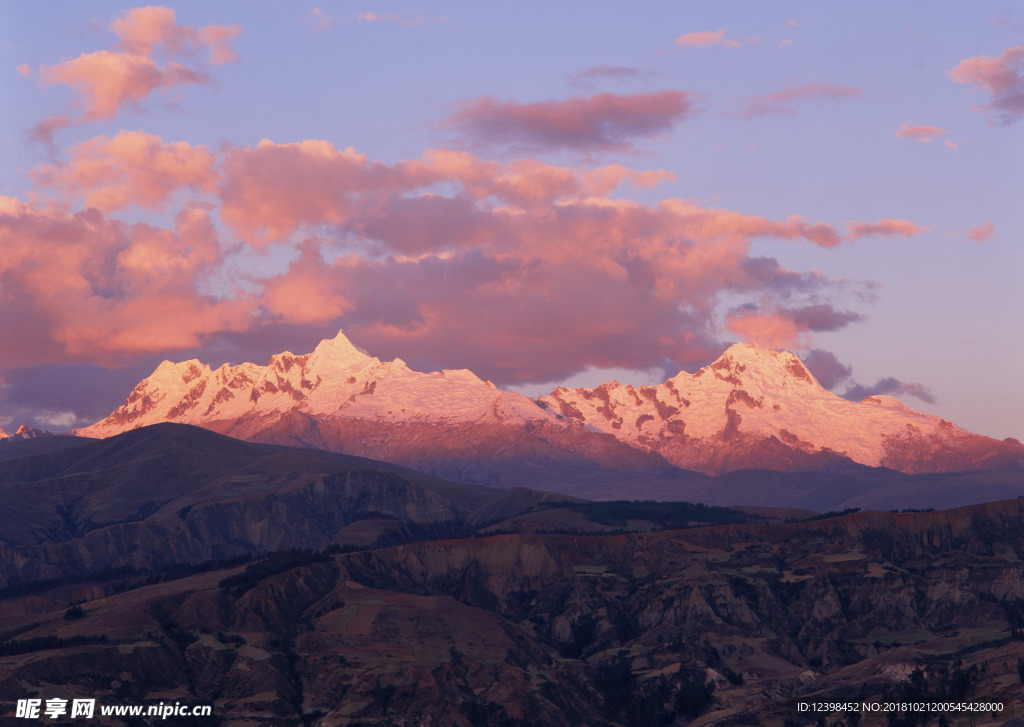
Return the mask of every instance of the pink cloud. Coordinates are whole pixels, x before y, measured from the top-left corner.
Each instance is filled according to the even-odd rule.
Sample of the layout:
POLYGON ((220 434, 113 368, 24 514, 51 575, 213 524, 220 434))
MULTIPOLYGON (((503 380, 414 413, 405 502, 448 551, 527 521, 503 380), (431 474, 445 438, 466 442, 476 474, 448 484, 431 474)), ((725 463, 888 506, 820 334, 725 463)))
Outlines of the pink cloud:
POLYGON ((295 324, 321 324, 334 320, 352 310, 352 304, 338 287, 336 277, 321 256, 315 244, 308 243, 302 246, 300 257, 290 265, 286 272, 263 281, 260 302, 263 308, 271 318, 295 324))
POLYGON ((32 174, 38 182, 56 189, 69 199, 82 199, 85 206, 110 211, 133 204, 149 208, 157 208, 163 205, 174 192, 184 186, 209 193, 215 192, 217 178, 213 170, 214 155, 203 146, 193 147, 186 142, 166 143, 156 136, 139 132, 122 131, 113 138, 101 136, 79 143, 69 149, 70 161, 65 164, 38 167, 32 174))
POLYGON ((669 90, 660 92, 626 95, 603 93, 588 97, 577 97, 562 101, 551 101, 523 104, 512 101, 500 101, 492 97, 481 97, 461 104, 454 112, 441 122, 441 126, 451 129, 478 145, 494 145, 525 149, 570 149, 580 151, 620 149, 629 148, 634 140, 665 133, 680 121, 697 113, 690 95, 681 91, 669 90))
POLYGON ((99 136, 72 149, 68 164, 47 169, 56 188, 62 183, 81 196, 99 195, 92 209, 75 214, 40 209, 19 200, 0 200, 0 296, 6 316, 0 334, 30 341, 23 351, 7 351, 5 361, 66 361, 73 355, 97 362, 198 345, 214 337, 252 337, 279 326, 303 326, 317 335, 341 326, 378 356, 400 355, 421 368, 468 366, 498 383, 554 380, 591 366, 647 367, 706 358, 719 351, 724 332, 791 344, 859 321, 859 315, 826 301, 846 295, 842 285, 819 273, 788 270, 771 258, 752 256, 750 247, 761 237, 832 247, 843 241, 836 228, 795 215, 779 220, 672 198, 650 203, 628 198, 629 189, 649 188, 672 178, 665 170, 636 170, 620 165, 574 168, 528 159, 500 162, 453 150, 430 150, 419 159, 387 164, 321 140, 226 149, 211 161, 203 147, 178 146, 141 133, 124 132, 111 139, 99 136), (202 194, 210 209, 187 209, 171 228, 117 223, 96 206, 162 205, 184 189, 202 194), (223 252, 211 216, 259 250, 275 244, 275 256, 298 251, 285 269, 269 274, 241 273, 223 252), (754 303, 723 321, 720 307, 737 301, 754 303), (147 164, 159 179, 145 177, 147 164))
POLYGON ((32 76, 32 71, 26 62, 15 67, 15 70, 22 76, 26 78, 32 76))
POLYGON ((891 236, 900 235, 907 237, 927 232, 930 228, 921 226, 908 220, 900 219, 883 219, 873 223, 850 222, 848 226, 849 230, 847 240, 854 240, 868 236, 891 236))
POLYGON ((1024 44, 1006 49, 997 59, 982 55, 966 59, 949 71, 949 75, 955 82, 972 84, 980 87, 990 94, 992 101, 973 109, 992 112, 1005 124, 1012 123, 1024 115, 1024 44))
POLYGON ((714 45, 723 45, 736 48, 740 47, 740 43, 732 40, 725 39, 725 30, 714 31, 694 32, 677 37, 674 42, 681 47, 706 47, 714 45))
POLYGON ((20 341, 16 350, 6 346, 0 353, 0 366, 16 367, 65 361, 85 361, 113 365, 123 363, 124 357, 200 345, 208 336, 226 330, 240 330, 250 322, 252 305, 241 295, 215 299, 197 290, 206 273, 221 260, 220 245, 207 212, 191 209, 178 214, 174 229, 161 229, 146 225, 129 225, 109 219, 96 209, 74 214, 42 210, 9 198, 0 198, 0 246, 6 251, 0 262, 0 339, 20 341))
POLYGON ((793 115, 796 111, 794 107, 802 103, 814 103, 818 104, 835 103, 857 97, 863 92, 863 88, 834 83, 821 82, 796 85, 789 82, 782 91, 743 99, 746 107, 740 114, 743 118, 750 119, 769 114, 793 115))
POLYGON ((136 106, 153 92, 179 86, 211 82, 205 66, 227 62, 236 59, 230 45, 241 32, 237 26, 209 26, 197 29, 176 24, 174 9, 150 6, 127 11, 112 22, 111 29, 120 40, 117 49, 83 54, 75 59, 40 69, 40 77, 45 85, 66 85, 73 88, 77 97, 75 105, 81 109, 81 121, 110 120, 125 105, 136 106), (162 48, 168 61, 160 66, 153 57, 157 48, 162 48), (206 61, 197 60, 196 56, 204 52, 208 55, 206 61), (177 57, 189 63, 178 62, 177 57))
POLYGON ((747 342, 756 343, 769 349, 798 348, 804 347, 803 334, 799 327, 787 316, 771 313, 758 313, 747 311, 742 311, 728 315, 727 329, 747 342))
POLYGON ((958 144, 952 140, 947 138, 944 142, 947 147, 952 149, 956 149, 958 148, 958 144))
POLYGON ((432 183, 436 179, 423 164, 398 164, 393 166, 372 162, 351 148, 339 151, 326 141, 310 141, 279 145, 264 139, 256 147, 232 149, 227 153, 223 163, 224 175, 221 191, 221 218, 239 235, 259 246, 285 239, 301 226, 329 224, 340 225, 356 215, 361 202, 370 208, 380 196, 432 183))
MULTIPOLYGON (((849 311, 838 310, 831 305, 818 303, 797 308, 779 308, 768 306, 764 311, 752 305, 742 307, 727 314, 726 329, 745 340, 773 349, 790 348, 803 348, 807 346, 809 331, 835 331, 865 319, 862 315, 849 311)), ((818 362, 831 366, 838 364, 833 355, 831 360, 818 362)))
POLYGON ((971 227, 967 234, 968 239, 977 242, 982 242, 987 240, 993 235, 995 230, 993 224, 990 222, 986 222, 982 225, 971 227))
POLYGON ((174 9, 158 6, 146 6, 125 11, 111 23, 110 30, 119 37, 121 50, 134 55, 151 56, 158 47, 162 46, 166 55, 170 58, 182 55, 190 57, 206 50, 211 64, 219 64, 233 61, 237 59, 231 48, 231 44, 241 33, 240 26, 207 26, 197 29, 191 26, 178 25, 175 19, 176 15, 174 9))
POLYGON ((83 55, 74 60, 41 69, 41 78, 46 85, 62 84, 72 87, 82 100, 84 121, 111 120, 124 104, 136 105, 154 91, 180 85, 210 82, 209 76, 202 72, 190 69, 176 63, 161 67, 147 57, 105 50, 83 55))
POLYGON ((910 139, 917 142, 932 142, 934 138, 946 134, 945 130, 935 126, 923 125, 912 126, 909 122, 904 122, 897 130, 894 134, 894 138, 903 138, 910 139))

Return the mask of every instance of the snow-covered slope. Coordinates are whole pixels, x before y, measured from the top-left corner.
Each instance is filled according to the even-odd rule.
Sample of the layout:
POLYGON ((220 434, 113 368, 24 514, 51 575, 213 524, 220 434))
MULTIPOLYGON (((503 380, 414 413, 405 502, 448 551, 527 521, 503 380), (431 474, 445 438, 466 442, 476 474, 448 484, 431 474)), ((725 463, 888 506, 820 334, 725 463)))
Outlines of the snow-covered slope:
POLYGON ((132 391, 125 403, 105 419, 75 433, 89 437, 106 437, 142 426, 167 421, 197 425, 241 439, 279 444, 309 446, 401 464, 448 479, 494 485, 545 488, 569 493, 614 488, 635 479, 647 482, 666 473, 677 480, 679 475, 661 456, 639 450, 572 420, 554 414, 518 393, 502 391, 465 369, 425 373, 413 371, 400 358, 386 363, 361 352, 340 332, 336 338, 322 341, 311 354, 297 355, 287 352, 273 356, 266 366, 247 363, 214 369, 196 360, 174 363, 166 361, 132 391))
POLYGON ((825 390, 793 353, 768 351, 752 344, 735 344, 713 363, 692 374, 682 372, 658 386, 631 387, 614 381, 593 389, 558 389, 538 401, 550 409, 645 450, 659 453, 678 466, 710 472, 759 467, 786 469, 826 465, 828 457, 840 455, 866 465, 891 467, 905 472, 950 470, 1002 464, 992 457, 1021 455, 1021 446, 1012 440, 1001 442, 969 433, 940 418, 912 410, 891 396, 874 396, 855 403, 825 390))
POLYGON ((843 399, 823 389, 795 355, 740 343, 729 348, 717 361, 693 374, 682 372, 659 386, 627 387, 613 381, 593 389, 559 389, 537 401, 498 389, 464 369, 425 373, 413 371, 400 358, 386 363, 359 350, 340 332, 334 339, 322 341, 311 354, 280 353, 264 367, 250 362, 213 369, 198 361, 164 362, 132 391, 125 403, 105 419, 76 433, 91 437, 105 437, 150 424, 167 421, 198 425, 242 439, 311 446, 403 464, 446 477, 492 484, 552 485, 551 473, 589 480, 613 470, 661 477, 670 466, 710 473, 757 468, 800 470, 850 467, 853 462, 914 472, 959 470, 1024 464, 1024 447, 1013 440, 1000 442, 966 432, 947 421, 909 409, 890 396, 871 397, 859 403, 843 399))
POLYGON ((266 367, 247 362, 234 366, 225 365, 215 370, 197 360, 174 363, 165 360, 149 377, 138 384, 122 406, 105 419, 76 433, 88 437, 105 437, 142 426, 167 421, 200 425, 257 418, 266 424, 288 413, 302 413, 318 419, 345 418, 392 422, 424 421, 454 423, 489 421, 558 421, 523 395, 502 391, 467 370, 447 370, 423 374, 412 370, 400 359, 384 363, 358 350, 341 331, 336 338, 322 341, 311 354, 297 355, 287 352, 274 355, 266 367))

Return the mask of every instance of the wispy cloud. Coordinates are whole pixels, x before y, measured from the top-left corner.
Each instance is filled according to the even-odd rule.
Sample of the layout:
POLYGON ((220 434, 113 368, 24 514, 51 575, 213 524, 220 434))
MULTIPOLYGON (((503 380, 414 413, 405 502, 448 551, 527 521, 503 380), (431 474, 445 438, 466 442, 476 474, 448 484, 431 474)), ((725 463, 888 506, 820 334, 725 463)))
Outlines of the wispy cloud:
POLYGON ((946 131, 939 127, 927 125, 912 125, 911 122, 903 122, 894 134, 894 138, 909 139, 918 142, 931 142, 937 137, 944 135, 946 131))
POLYGON ((654 72, 627 66, 601 65, 584 69, 568 75, 569 84, 579 88, 593 88, 596 81, 609 80, 624 82, 633 81, 653 76, 654 72))
POLYGON ((929 231, 930 227, 925 227, 911 221, 903 219, 883 219, 873 223, 857 222, 850 222, 848 226, 849 232, 847 239, 854 240, 871 236, 902 236, 906 238, 915 235, 922 234, 929 231))
POLYGON ((679 46, 684 48, 693 47, 701 48, 710 46, 721 45, 733 48, 737 48, 741 46, 739 42, 726 38, 724 29, 715 31, 692 32, 675 38, 674 42, 679 46))
POLYGON ((745 107, 740 113, 743 118, 750 119, 772 114, 794 115, 799 105, 809 103, 820 105, 845 101, 860 96, 865 89, 836 83, 820 82, 798 85, 788 82, 782 91, 740 99, 745 107))
POLYGON ((370 11, 363 11, 350 15, 336 15, 325 12, 321 7, 315 7, 305 18, 305 22, 311 25, 317 30, 327 30, 336 22, 348 23, 353 22, 365 22, 369 23, 382 22, 390 22, 407 27, 428 27, 447 20, 447 16, 440 16, 430 19, 421 13, 413 13, 401 14, 392 12, 382 13, 377 13, 370 11))
POLYGON ((995 229, 990 220, 981 225, 971 227, 967 233, 967 238, 976 242, 983 242, 989 239, 994 234, 995 229))
POLYGON ((464 102, 450 115, 440 122, 440 126, 456 131, 476 146, 503 147, 522 150, 544 150, 567 149, 583 152, 630 148, 635 140, 666 133, 677 123, 696 114, 698 110, 689 93, 681 91, 667 90, 658 92, 627 95, 607 93, 558 101, 527 103, 500 100, 487 96, 464 102))
POLYGON ((930 404, 936 403, 936 398, 927 386, 920 383, 906 382, 894 377, 881 377, 872 385, 863 385, 854 380, 852 367, 843 363, 830 351, 819 349, 811 349, 802 355, 802 359, 816 379, 826 388, 832 390, 844 387, 843 397, 857 402, 869 396, 886 395, 911 396, 930 404))

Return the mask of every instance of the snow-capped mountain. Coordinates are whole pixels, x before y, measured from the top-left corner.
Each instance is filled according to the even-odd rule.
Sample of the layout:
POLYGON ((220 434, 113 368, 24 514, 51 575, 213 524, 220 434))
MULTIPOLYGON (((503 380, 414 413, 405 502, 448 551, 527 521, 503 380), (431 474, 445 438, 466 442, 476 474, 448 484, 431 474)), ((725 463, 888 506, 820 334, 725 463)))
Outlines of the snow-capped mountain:
POLYGON ((45 433, 23 424, 18 427, 14 434, 9 435, 0 427, 0 440, 17 440, 32 439, 43 435, 45 433))
POLYGON ((712 473, 745 468, 804 469, 827 467, 838 455, 869 466, 883 466, 906 472, 935 472, 995 466, 1024 462, 1024 447, 1014 440, 1001 442, 964 431, 947 420, 912 410, 891 396, 870 396, 859 402, 849 401, 824 389, 794 353, 769 351, 752 344, 735 344, 713 363, 692 374, 681 372, 660 385, 636 388, 613 381, 592 389, 558 389, 538 401, 552 410, 644 450, 658 453, 677 466, 712 473))
POLYGON ((402 464, 451 479, 496 484, 538 486, 595 480, 625 469, 642 475, 672 469, 660 456, 643 452, 572 420, 550 412, 519 393, 503 391, 466 370, 447 370, 429 373, 414 372, 400 359, 385 363, 358 350, 341 331, 334 339, 322 341, 311 354, 297 355, 287 352, 275 355, 266 366, 246 363, 214 369, 196 360, 174 363, 166 360, 131 392, 124 404, 105 419, 75 433, 87 437, 106 437, 142 426, 167 421, 197 425, 238 438, 280 444, 310 446, 402 464))
POLYGON ((386 363, 357 349, 341 331, 335 339, 322 341, 311 354, 280 353, 265 366, 248 363, 214 369, 196 360, 163 363, 134 389, 123 405, 105 419, 76 433, 100 438, 163 421, 194 424, 242 439, 311 446, 398 463, 450 478, 494 484, 565 485, 566 480, 619 482, 626 471, 631 477, 680 476, 679 468, 709 473, 756 468, 801 470, 883 465, 906 472, 945 471, 1023 464, 1024 448, 1015 439, 1002 442, 971 434, 940 418, 914 411, 892 397, 880 396, 853 403, 824 390, 794 354, 768 351, 748 344, 734 344, 718 360, 693 374, 682 372, 659 386, 631 387, 612 382, 593 389, 560 389, 535 401, 500 389, 464 369, 424 373, 411 370, 400 358, 386 363))
POLYGON ((428 420, 432 422, 463 423, 483 420, 557 422, 557 418, 520 394, 502 391, 467 370, 447 370, 430 373, 413 372, 400 358, 385 363, 358 350, 341 331, 334 339, 322 341, 311 354, 298 355, 288 352, 274 355, 265 367, 250 362, 232 366, 226 364, 215 370, 195 359, 178 363, 164 361, 149 377, 138 384, 122 406, 105 419, 76 433, 86 436, 103 438, 136 427, 167 421, 206 426, 215 422, 229 423, 253 416, 267 423, 290 413, 299 413, 321 419, 343 418, 372 420, 390 423, 428 420))

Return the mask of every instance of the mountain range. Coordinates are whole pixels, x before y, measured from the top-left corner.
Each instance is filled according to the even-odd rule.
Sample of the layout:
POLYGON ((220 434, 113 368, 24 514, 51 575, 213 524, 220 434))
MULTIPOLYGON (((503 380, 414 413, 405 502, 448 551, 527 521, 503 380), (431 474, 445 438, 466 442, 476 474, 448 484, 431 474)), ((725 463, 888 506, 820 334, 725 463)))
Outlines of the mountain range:
POLYGON ((43 432, 23 424, 18 427, 14 434, 9 434, 0 427, 0 442, 6 442, 20 440, 31 439, 43 436, 43 432))
POLYGON ((595 388, 560 388, 536 400, 498 388, 467 370, 414 371, 401 358, 386 362, 362 352, 341 331, 308 354, 279 353, 264 366, 248 363, 213 368, 199 361, 163 362, 106 418, 75 433, 84 437, 105 437, 164 421, 192 424, 245 440, 318 448, 392 462, 452 480, 503 486, 526 486, 600 498, 629 496, 677 499, 711 475, 742 470, 845 471, 878 466, 909 474, 1024 468, 1024 445, 1013 439, 999 441, 965 431, 946 420, 912 410, 890 396, 874 396, 853 403, 824 389, 795 354, 735 343, 715 361, 692 374, 681 372, 660 385, 635 387, 613 381, 595 388))

